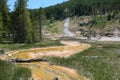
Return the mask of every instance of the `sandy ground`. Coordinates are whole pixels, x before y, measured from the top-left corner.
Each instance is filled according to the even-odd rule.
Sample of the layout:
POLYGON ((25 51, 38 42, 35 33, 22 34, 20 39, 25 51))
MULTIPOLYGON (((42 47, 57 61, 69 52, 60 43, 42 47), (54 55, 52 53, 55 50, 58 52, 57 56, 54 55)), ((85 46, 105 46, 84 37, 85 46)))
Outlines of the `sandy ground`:
MULTIPOLYGON (((64 46, 47 47, 45 48, 35 48, 26 50, 22 50, 12 51, 8 52, 0 58, 0 59, 7 60, 12 58, 13 59, 17 58, 22 59, 27 59, 40 58, 45 56, 50 57, 48 56, 64 57, 68 57, 74 54, 87 49, 91 47, 89 44, 79 43, 80 42, 66 41, 61 41, 62 44, 64 44, 64 46), (12 55, 13 56, 8 56, 8 55, 12 55)), ((31 62, 33 63, 26 63, 18 64, 18 65, 27 67, 27 68, 31 69, 32 73, 32 76, 34 80, 54 80, 55 77, 59 78, 57 79, 60 80, 88 80, 88 79, 82 76, 78 75, 76 71, 73 69, 68 68, 59 66, 51 65, 49 63, 43 62, 35 63, 31 62)))

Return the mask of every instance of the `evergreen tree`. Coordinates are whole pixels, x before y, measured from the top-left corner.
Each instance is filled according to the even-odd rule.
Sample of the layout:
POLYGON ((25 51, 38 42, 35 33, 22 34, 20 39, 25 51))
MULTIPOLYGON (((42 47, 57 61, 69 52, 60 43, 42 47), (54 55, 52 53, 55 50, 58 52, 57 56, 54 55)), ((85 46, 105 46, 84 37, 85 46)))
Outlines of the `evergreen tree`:
POLYGON ((15 33, 14 31, 15 35, 14 40, 16 42, 25 43, 23 42, 30 43, 33 41, 32 38, 32 32, 31 34, 32 28, 31 21, 29 12, 26 7, 27 5, 27 0, 17 0, 16 4, 15 5, 15 10, 14 14, 15 18, 14 16, 15 20, 14 18, 15 24, 14 25, 15 33))
POLYGON ((32 22, 32 38, 33 42, 38 42, 39 40, 39 27, 38 14, 38 10, 32 11, 30 10, 32 22))
POLYGON ((39 37, 39 41, 40 41, 44 40, 42 38, 42 28, 46 21, 46 18, 44 10, 41 8, 40 7, 38 11, 38 15, 39 27, 39 33, 40 33, 39 37))
POLYGON ((46 13, 47 19, 50 19, 52 15, 56 21, 57 20, 60 19, 58 20, 64 19, 65 15, 64 17, 64 11, 67 7, 68 8, 70 12, 69 15, 70 16, 81 16, 86 15, 84 16, 89 15, 104 15, 110 13, 114 12, 112 11, 119 12, 120 12, 120 0, 71 0, 64 2, 61 4, 59 4, 52 6, 44 8, 46 13))
POLYGON ((2 14, 0 12, 0 44, 2 41, 3 29, 3 25, 2 18, 2 14))
POLYGON ((7 5, 7 1, 5 0, 0 0, 0 32, 1 42, 4 40, 9 40, 10 36, 9 38, 10 34, 9 36, 10 32, 10 29, 9 31, 10 27, 9 20, 10 22, 9 14, 9 10, 7 5))

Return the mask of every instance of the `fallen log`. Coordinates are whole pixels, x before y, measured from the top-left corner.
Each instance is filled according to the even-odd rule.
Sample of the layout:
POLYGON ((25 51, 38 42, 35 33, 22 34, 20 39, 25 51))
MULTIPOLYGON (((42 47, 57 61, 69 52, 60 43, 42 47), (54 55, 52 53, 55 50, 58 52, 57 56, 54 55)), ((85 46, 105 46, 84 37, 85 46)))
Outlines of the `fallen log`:
POLYGON ((17 63, 24 63, 37 62, 47 62, 47 60, 46 59, 42 59, 38 58, 40 59, 11 59, 10 61, 17 63))

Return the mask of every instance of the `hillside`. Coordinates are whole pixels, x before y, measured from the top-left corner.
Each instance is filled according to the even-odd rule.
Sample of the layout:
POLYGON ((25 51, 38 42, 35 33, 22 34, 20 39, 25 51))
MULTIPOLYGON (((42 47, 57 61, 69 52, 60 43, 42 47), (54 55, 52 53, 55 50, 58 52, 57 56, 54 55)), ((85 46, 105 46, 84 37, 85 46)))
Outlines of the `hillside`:
MULTIPOLYGON (((108 15, 104 15, 90 16, 80 16, 68 17, 70 20, 68 24, 69 24, 68 26, 68 30, 72 32, 77 37, 89 37, 87 36, 95 37, 104 36, 111 37, 115 36, 115 30, 118 30, 119 32, 120 28, 120 17, 119 19, 120 14, 116 14, 113 18, 112 15, 110 20, 108 20, 109 16, 108 15)), ((58 20, 56 21, 52 22, 54 23, 49 23, 45 29, 43 29, 43 31, 47 31, 50 34, 49 37, 51 36, 54 37, 52 36, 58 37, 63 36, 65 35, 64 30, 65 30, 64 25, 66 23, 65 20, 58 20)))
POLYGON ((79 0, 73 1, 75 0, 70 0, 61 4, 58 4, 54 6, 52 6, 45 8, 46 16, 49 20, 50 19, 53 17, 55 20, 62 19, 63 19, 67 16, 83 16, 88 15, 86 16, 91 15, 102 15, 115 12, 115 13, 119 12, 120 5, 119 7, 120 1, 118 0, 100 0, 102 1, 98 0, 79 0), (68 9, 68 11, 66 14, 65 10, 68 9), (70 14, 67 14, 68 13, 70 14))

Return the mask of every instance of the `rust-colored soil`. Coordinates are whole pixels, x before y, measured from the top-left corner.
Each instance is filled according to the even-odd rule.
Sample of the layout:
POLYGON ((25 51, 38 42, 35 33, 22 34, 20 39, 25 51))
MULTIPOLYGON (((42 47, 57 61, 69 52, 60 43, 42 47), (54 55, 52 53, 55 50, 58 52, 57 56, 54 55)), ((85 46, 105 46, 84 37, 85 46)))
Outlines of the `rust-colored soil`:
MULTIPOLYGON (((41 58, 45 56, 50 57, 48 56, 64 57, 68 57, 76 53, 87 49, 91 47, 89 44, 85 44, 71 41, 61 41, 65 46, 48 47, 44 48, 36 48, 25 50, 20 50, 7 52, 6 55, 0 57, 0 59, 7 60, 12 58, 16 59, 17 58, 22 59, 26 59, 41 58), (8 56, 10 54, 13 56, 8 56)), ((35 63, 23 63, 18 65, 23 66, 30 68, 28 69, 31 69, 32 73, 32 78, 33 76, 34 80, 54 80, 54 78, 58 78, 58 80, 88 80, 88 79, 84 77, 77 74, 75 70, 59 66, 51 65, 49 63, 41 62, 37 63, 39 62, 35 63)))
POLYGON ((64 57, 68 57, 76 53, 80 52, 89 48, 90 47, 92 47, 88 44, 86 44, 70 41, 62 41, 60 42, 66 45, 64 46, 57 46, 53 47, 39 48, 35 48, 27 50, 24 50, 12 51, 5 54, 13 54, 14 58, 24 59, 39 58, 46 56, 49 57, 49 56, 64 57))
POLYGON ((34 80, 54 80, 54 78, 58 78, 58 80, 88 80, 88 79, 82 76, 78 75, 74 69, 70 69, 65 67, 55 66, 56 65, 51 65, 45 62, 40 62, 38 63, 28 63, 24 64, 26 63, 22 64, 20 64, 18 65, 24 66, 30 68, 32 72, 32 76, 34 80))

